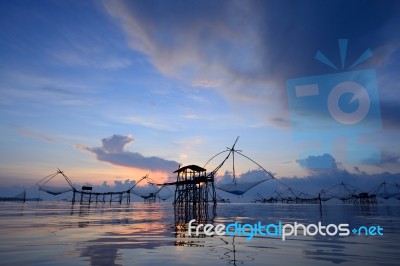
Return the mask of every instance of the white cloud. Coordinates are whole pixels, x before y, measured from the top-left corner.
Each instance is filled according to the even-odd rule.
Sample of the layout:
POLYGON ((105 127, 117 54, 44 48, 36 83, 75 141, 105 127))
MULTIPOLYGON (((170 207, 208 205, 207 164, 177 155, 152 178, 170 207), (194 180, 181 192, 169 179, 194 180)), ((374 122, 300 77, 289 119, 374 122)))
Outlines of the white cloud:
POLYGON ((129 67, 132 63, 130 59, 124 58, 120 58, 115 56, 103 55, 107 53, 81 53, 76 51, 66 50, 67 51, 62 51, 54 53, 54 57, 61 62, 69 66, 76 66, 94 68, 107 69, 112 70, 129 67))
POLYGON ((115 116, 109 117, 111 120, 122 123, 128 124, 137 125, 157 130, 165 131, 169 131, 171 132, 176 131, 176 128, 171 125, 172 124, 167 124, 165 120, 163 120, 161 116, 157 116, 157 118, 153 116, 141 116, 135 115, 137 116, 115 116))

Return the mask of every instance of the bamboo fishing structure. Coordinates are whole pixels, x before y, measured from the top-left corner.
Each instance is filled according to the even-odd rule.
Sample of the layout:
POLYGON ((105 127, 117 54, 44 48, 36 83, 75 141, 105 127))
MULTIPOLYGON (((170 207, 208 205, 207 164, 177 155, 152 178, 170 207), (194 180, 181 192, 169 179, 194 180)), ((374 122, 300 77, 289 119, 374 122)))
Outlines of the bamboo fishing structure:
POLYGON ((56 173, 49 175, 44 178, 36 183, 39 189, 43 191, 53 195, 57 195, 72 191, 72 204, 79 202, 80 204, 103 203, 110 202, 108 203, 117 202, 121 204, 125 200, 127 204, 131 202, 131 190, 148 177, 147 175, 143 177, 137 182, 126 190, 121 191, 105 192, 93 192, 93 187, 89 186, 82 186, 81 189, 77 189, 73 184, 71 180, 58 168, 56 173), (55 177, 60 174, 67 182, 70 187, 64 188, 57 188, 47 187, 46 184, 55 177))

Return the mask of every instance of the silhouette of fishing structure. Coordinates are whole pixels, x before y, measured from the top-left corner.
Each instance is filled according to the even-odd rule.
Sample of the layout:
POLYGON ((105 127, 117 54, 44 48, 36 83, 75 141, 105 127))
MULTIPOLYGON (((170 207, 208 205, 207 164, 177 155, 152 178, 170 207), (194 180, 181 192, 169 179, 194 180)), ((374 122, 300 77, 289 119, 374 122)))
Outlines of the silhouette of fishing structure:
POLYGON ((18 202, 33 201, 41 201, 44 199, 38 198, 27 198, 26 196, 26 192, 24 189, 24 191, 14 196, 10 197, 0 197, 0 201, 14 201, 18 202))
POLYGON ((235 148, 239 138, 238 136, 231 148, 228 148, 212 157, 203 167, 196 165, 189 165, 181 167, 173 173, 177 174, 176 181, 162 184, 164 186, 175 186, 175 192, 173 205, 178 216, 185 215, 182 218, 185 223, 193 219, 198 219, 208 216, 209 207, 212 207, 212 212, 215 213, 218 200, 216 192, 216 188, 235 195, 242 195, 250 189, 259 184, 270 179, 268 178, 254 182, 246 182, 242 183, 236 178, 235 167, 235 154, 239 154, 241 156, 246 158, 256 164, 272 178, 274 176, 253 160, 245 155, 235 148), (215 178, 216 174, 227 161, 231 157, 233 161, 233 179, 231 184, 221 184, 215 185, 215 178), (207 173, 206 167, 208 163, 219 155, 223 154, 227 153, 226 157, 211 172, 207 173))
POLYGON ((12 197, 0 197, 0 201, 20 201, 25 202, 26 200, 26 192, 24 189, 24 191, 12 197))
MULTIPOLYGON (((321 191, 313 196, 295 189, 275 178, 273 174, 235 147, 240 137, 237 137, 232 147, 218 153, 209 159, 203 167, 196 165, 189 165, 181 167, 174 172, 177 176, 175 182, 158 184, 146 175, 126 190, 114 192, 93 192, 93 187, 83 185, 81 189, 76 188, 68 177, 59 168, 56 173, 45 177, 36 184, 40 190, 53 195, 57 195, 72 192, 72 202, 89 203, 124 202, 130 203, 131 193, 140 197, 146 202, 150 203, 162 200, 166 200, 174 195, 173 205, 178 212, 183 213, 187 216, 184 220, 188 221, 194 218, 207 216, 210 206, 214 212, 218 202, 225 203, 229 201, 217 195, 216 189, 235 195, 240 196, 261 183, 271 180, 281 187, 268 196, 257 193, 256 198, 253 202, 270 203, 309 204, 320 204, 332 199, 338 199, 345 203, 360 204, 376 204, 379 198, 387 199, 391 198, 400 199, 400 184, 383 182, 367 192, 343 182, 321 191), (235 156, 247 159, 259 167, 259 173, 263 174, 257 181, 245 181, 247 172, 237 177, 235 166, 235 156), (216 174, 231 157, 232 161, 231 182, 227 183, 216 182, 216 174), (69 187, 52 187, 47 184, 58 175, 63 176, 69 187), (227 155, 211 172, 207 173, 206 166, 217 157, 223 154, 227 155), (142 180, 147 180, 147 187, 136 187, 142 180), (175 192, 169 188, 171 186, 175 186, 175 192)), ((15 197, 5 198, 0 198, 0 200, 20 200, 22 194, 15 197)))
POLYGON ((361 204, 364 203, 376 203, 376 197, 364 192, 360 189, 351 185, 341 182, 341 183, 333 186, 326 190, 321 190, 320 195, 322 201, 327 201, 333 198, 338 199, 345 203, 361 204))
POLYGON ((274 190, 273 193, 272 192, 270 196, 265 197, 258 193, 256 195, 257 198, 252 202, 256 203, 258 202, 263 203, 275 203, 298 204, 319 204, 321 200, 319 197, 314 197, 306 193, 298 191, 290 187, 288 187, 281 191, 274 190))
POLYGON ((214 183, 214 171, 207 175, 206 170, 196 165, 189 165, 180 168, 173 173, 177 173, 177 181, 172 183, 168 183, 165 185, 175 185, 175 189, 174 202, 173 202, 175 213, 186 223, 193 219, 197 220, 201 220, 208 217, 209 209, 209 202, 214 214, 217 202, 217 201, 214 183))
POLYGON ((269 196, 265 197, 258 193, 256 195, 256 199, 252 202, 269 203, 284 203, 315 204, 328 201, 332 199, 336 199, 340 200, 344 203, 351 204, 378 204, 378 198, 388 199, 393 198, 400 200, 400 185, 396 183, 391 184, 385 181, 372 189, 368 193, 354 186, 342 182, 327 189, 323 189, 317 194, 319 195, 312 196, 306 193, 298 191, 286 185, 285 189, 281 191, 274 190, 274 192, 269 196))
MULTIPOLYGON (((333 198, 339 198, 345 200, 352 198, 345 196, 340 196, 340 194, 328 193, 333 191, 329 190, 327 194, 325 190, 322 190, 317 196, 312 196, 306 193, 297 190, 291 187, 287 186, 280 190, 279 191, 275 190, 267 197, 263 196, 259 193, 256 194, 256 199, 252 202, 257 203, 257 202, 264 203, 274 203, 297 204, 321 204, 321 202, 329 200, 333 198)), ((339 186, 340 184, 337 186, 333 186, 332 189, 339 186)))
POLYGON ((149 203, 155 203, 158 198, 159 202, 160 200, 164 201, 171 197, 172 193, 170 189, 166 186, 162 185, 157 185, 157 183, 149 177, 146 178, 147 182, 146 186, 135 187, 131 189, 131 193, 140 197, 143 198, 144 202, 149 203))
POLYGON ((217 198, 217 203, 231 203, 230 199, 226 198, 222 198, 220 195, 216 194, 217 198))
MULTIPOLYGON (((216 216, 216 207, 218 202, 230 202, 217 195, 216 188, 235 195, 242 195, 250 189, 268 179, 250 183, 240 184, 236 178, 235 173, 235 167, 233 162, 233 179, 232 184, 219 185, 215 186, 215 178, 216 174, 231 156, 234 163, 234 155, 237 153, 254 162, 253 160, 242 154, 234 148, 239 138, 238 136, 232 147, 214 156, 202 167, 195 165, 189 165, 182 167, 175 171, 177 175, 176 182, 164 183, 163 186, 175 186, 174 204, 175 220, 175 236, 176 238, 175 245, 182 246, 204 246, 205 241, 200 240, 206 236, 203 232, 198 235, 193 234, 189 235, 187 226, 190 220, 194 220, 191 225, 195 226, 201 224, 213 224, 214 217, 216 216), (228 154, 215 169, 207 174, 206 165, 217 156, 224 153, 228 154)), ((236 252, 233 237, 232 250, 228 249, 228 252, 224 253, 224 258, 229 258, 229 263, 236 265, 236 252), (233 251, 233 259, 229 254, 233 251)), ((273 178, 266 170, 256 163, 259 166, 273 178)))
POLYGON ((54 196, 66 193, 72 191, 72 201, 73 205, 77 200, 81 204, 88 203, 86 204, 95 203, 103 203, 110 202, 108 203, 116 202, 121 203, 126 200, 126 203, 130 203, 132 189, 136 187, 140 182, 148 178, 147 175, 143 177, 137 182, 126 190, 122 191, 104 192, 93 192, 93 188, 90 186, 83 186, 80 190, 75 187, 70 179, 58 168, 56 173, 49 175, 40 180, 36 184, 40 191, 43 191, 54 196), (50 181, 60 174, 66 181, 69 185, 69 187, 53 187, 47 185, 50 181))
POLYGON ((264 182, 275 178, 272 173, 268 171, 258 163, 246 155, 240 150, 235 149, 236 144, 239 138, 238 136, 235 142, 232 147, 218 153, 209 159, 204 166, 205 167, 213 160, 218 156, 225 153, 228 153, 227 157, 223 160, 221 164, 216 167, 217 171, 223 166, 230 157, 232 158, 232 183, 217 183, 216 188, 220 190, 234 195, 241 196, 254 187, 264 182), (264 176, 259 180, 252 181, 248 181, 242 180, 245 178, 239 178, 236 176, 235 161, 235 154, 246 159, 250 161, 260 168, 264 176))
MULTIPOLYGON (((200 239, 207 237, 204 232, 199 232, 199 235, 197 235, 193 231, 189 236, 188 229, 188 222, 194 219, 196 221, 191 225, 196 226, 199 224, 213 224, 216 212, 214 207, 210 212, 210 207, 207 201, 193 206, 192 204, 188 204, 193 208, 188 209, 182 206, 174 205, 175 230, 174 233, 176 239, 174 242, 174 246, 199 246, 203 247, 205 242, 200 239)), ((211 205, 215 207, 217 205, 211 205)))
POLYGON ((394 198, 400 200, 400 185, 397 183, 389 183, 385 181, 381 183, 380 184, 369 191, 369 194, 374 196, 377 197, 382 198, 388 200, 386 199, 394 198))
POLYGON ((194 219, 196 221, 193 225, 213 223, 213 220, 216 215, 216 210, 217 198, 214 185, 214 174, 212 171, 208 176, 205 169, 196 165, 190 165, 178 168, 175 172, 177 176, 176 182, 163 184, 166 186, 171 185, 177 186, 175 188, 174 202, 173 202, 175 218, 175 237, 178 239, 173 243, 178 246, 203 246, 202 242, 197 239, 206 237, 204 233, 197 236, 188 234, 187 228, 188 222, 194 219))
POLYGON ((162 186, 158 193, 157 194, 158 199, 162 201, 166 201, 167 200, 173 196, 173 192, 171 190, 168 186, 162 186))

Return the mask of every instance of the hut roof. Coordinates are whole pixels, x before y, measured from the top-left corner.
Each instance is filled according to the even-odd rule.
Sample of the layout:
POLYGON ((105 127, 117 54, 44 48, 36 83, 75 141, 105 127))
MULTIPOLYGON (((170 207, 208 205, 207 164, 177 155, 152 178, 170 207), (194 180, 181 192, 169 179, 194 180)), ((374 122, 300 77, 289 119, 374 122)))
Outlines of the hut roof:
POLYGON ((187 166, 182 167, 175 171, 173 172, 175 173, 179 173, 187 170, 187 169, 191 170, 195 172, 203 172, 207 170, 199 166, 195 165, 189 165, 187 166))

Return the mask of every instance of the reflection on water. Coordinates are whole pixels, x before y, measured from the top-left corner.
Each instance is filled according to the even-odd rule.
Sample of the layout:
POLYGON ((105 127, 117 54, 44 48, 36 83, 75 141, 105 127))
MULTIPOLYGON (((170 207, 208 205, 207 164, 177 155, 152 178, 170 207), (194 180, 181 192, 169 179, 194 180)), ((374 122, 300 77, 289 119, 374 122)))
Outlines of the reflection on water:
POLYGON ((169 203, 146 204, 142 203, 107 205, 83 205, 66 203, 38 202, 21 203, 11 202, 0 202, 0 264, 9 265, 52 265, 56 264, 63 265, 192 265, 204 264, 211 265, 219 264, 232 265, 334 265, 396 265, 399 260, 400 210, 398 206, 378 206, 328 205, 320 207, 316 205, 223 204, 219 204, 216 213, 210 209, 205 216, 197 217, 199 223, 231 223, 235 221, 242 223, 275 223, 279 221, 286 223, 300 222, 306 224, 320 221, 324 224, 335 223, 348 223, 352 226, 368 225, 381 225, 384 229, 384 237, 358 237, 354 236, 342 237, 301 236, 296 238, 290 237, 284 242, 278 237, 255 237, 249 241, 242 237, 217 236, 209 237, 202 235, 196 237, 187 235, 186 223, 190 217, 185 217, 169 203))
POLYGON ((214 224, 214 219, 216 215, 216 205, 208 202, 199 203, 195 203, 189 202, 190 203, 173 204, 174 211, 175 231, 174 233, 176 240, 174 243, 175 246, 199 246, 204 247, 203 242, 205 241, 198 240, 206 237, 205 234, 199 234, 198 236, 190 235, 188 233, 188 225, 189 221, 194 220, 193 225, 204 224, 214 224))

